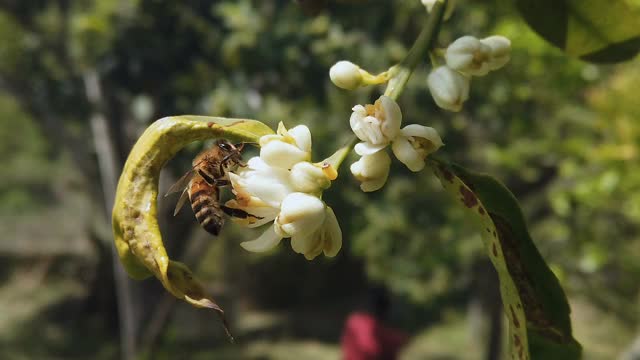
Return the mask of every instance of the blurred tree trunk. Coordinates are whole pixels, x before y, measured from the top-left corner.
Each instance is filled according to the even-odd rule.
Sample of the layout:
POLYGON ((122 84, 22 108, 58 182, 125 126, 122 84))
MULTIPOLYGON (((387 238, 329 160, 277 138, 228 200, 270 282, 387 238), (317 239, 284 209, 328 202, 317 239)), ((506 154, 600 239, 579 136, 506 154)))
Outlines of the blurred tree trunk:
POLYGON ((471 297, 468 309, 468 315, 470 328, 473 339, 478 342, 478 348, 484 348, 484 353, 483 359, 490 360, 500 360, 502 353, 503 311, 499 288, 499 283, 497 275, 491 263, 488 259, 479 259, 472 267, 472 271, 473 275, 471 287, 471 297))
MULTIPOLYGON (((110 124, 106 116, 105 105, 102 94, 102 89, 98 74, 93 68, 84 73, 84 83, 87 97, 93 108, 90 120, 91 130, 93 137, 101 180, 104 199, 105 211, 107 215, 107 222, 110 223, 110 216, 114 200, 118 176, 122 162, 119 158, 110 124)), ((127 275, 120 264, 116 249, 112 246, 112 258, 117 301, 118 305, 118 315, 120 327, 120 339, 122 358, 126 360, 133 359, 136 353, 136 342, 139 326, 139 304, 136 304, 134 295, 132 294, 133 282, 127 275)))
MULTIPOLYGON (((173 297, 167 294, 158 282, 136 282, 129 278, 119 261, 115 248, 111 244, 112 260, 120 326, 120 339, 123 359, 131 359, 149 344, 153 345, 164 329, 174 304, 173 297), (151 324, 143 328, 142 324, 151 324)), ((113 205, 117 183, 126 152, 119 149, 118 145, 130 143, 129 138, 138 136, 137 132, 129 136, 121 131, 123 127, 119 119, 126 117, 125 105, 117 101, 108 103, 100 77, 96 70, 86 71, 83 78, 87 97, 92 107, 93 112, 90 118, 91 129, 94 141, 103 191, 105 209, 109 225, 111 221, 110 216, 113 205)), ((172 257, 179 258, 190 249, 197 249, 186 255, 186 263, 196 263, 200 255, 204 253, 210 241, 198 237, 191 245, 189 236, 193 223, 193 216, 187 211, 182 212, 181 216, 173 217, 174 204, 171 200, 160 204, 158 214, 160 229, 165 238, 171 240, 164 243, 167 251, 172 257)), ((165 183, 171 183, 174 179, 169 173, 163 173, 160 178, 165 183)))

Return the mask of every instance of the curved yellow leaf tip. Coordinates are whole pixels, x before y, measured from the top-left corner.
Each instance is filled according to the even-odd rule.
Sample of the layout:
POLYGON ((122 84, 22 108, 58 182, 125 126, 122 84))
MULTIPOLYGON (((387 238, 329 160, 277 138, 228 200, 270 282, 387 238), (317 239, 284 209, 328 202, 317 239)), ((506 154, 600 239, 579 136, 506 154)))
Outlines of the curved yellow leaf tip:
POLYGON ((185 264, 174 261, 170 261, 167 272, 165 288, 169 287, 174 290, 171 291, 173 295, 184 300, 195 307, 212 309, 216 311, 222 321, 225 332, 232 343, 234 338, 229 329, 229 326, 224 315, 224 312, 220 306, 211 299, 207 298, 203 286, 193 275, 191 271, 185 264))
POLYGON ((170 260, 163 244, 157 220, 157 203, 159 174, 165 163, 175 155, 178 151, 191 142, 222 137, 232 141, 257 143, 261 136, 274 133, 269 127, 259 121, 251 120, 196 116, 179 116, 160 119, 150 125, 137 141, 127 159, 117 187, 112 216, 112 223, 115 245, 122 264, 133 279, 143 279, 153 274, 160 280, 167 291, 194 306, 213 309, 219 314, 231 339, 222 309, 212 300, 206 297, 203 288, 185 265, 170 260))

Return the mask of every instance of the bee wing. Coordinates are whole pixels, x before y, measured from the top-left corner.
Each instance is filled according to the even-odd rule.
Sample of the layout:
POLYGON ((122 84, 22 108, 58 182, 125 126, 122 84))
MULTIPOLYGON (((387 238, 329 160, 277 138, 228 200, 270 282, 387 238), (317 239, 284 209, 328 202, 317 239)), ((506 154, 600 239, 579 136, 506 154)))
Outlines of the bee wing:
POLYGON ((188 191, 189 190, 185 187, 176 205, 173 216, 174 215, 175 217, 186 202, 189 197, 188 191))
POLYGON ((184 175, 172 185, 164 196, 166 197, 167 196, 173 193, 180 192, 178 191, 183 191, 188 186, 190 181, 194 174, 194 170, 192 169, 184 175))

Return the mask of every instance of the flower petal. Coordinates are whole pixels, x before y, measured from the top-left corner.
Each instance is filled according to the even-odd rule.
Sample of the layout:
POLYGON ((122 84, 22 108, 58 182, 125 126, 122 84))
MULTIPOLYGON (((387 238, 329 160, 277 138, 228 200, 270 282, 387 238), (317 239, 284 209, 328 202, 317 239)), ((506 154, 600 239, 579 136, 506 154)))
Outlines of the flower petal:
POLYGON ((225 206, 234 209, 239 209, 244 211, 251 215, 251 216, 243 218, 235 217, 231 217, 231 220, 235 223, 250 228, 258 227, 274 220, 279 212, 279 208, 276 208, 269 206, 256 197, 250 197, 248 205, 242 206, 237 199, 232 199, 226 202, 225 206))
POLYGON ((296 235, 304 236, 313 232, 324 222, 325 212, 325 204, 319 198, 305 193, 295 192, 287 196, 282 203, 280 213, 275 221, 276 225, 280 227, 276 231, 286 235, 285 237, 290 237, 296 235))
POLYGON ((376 191, 382 188, 385 184, 388 176, 383 178, 378 178, 371 180, 362 182, 360 185, 361 190, 364 192, 371 192, 376 191))
POLYGON ((282 179, 277 177, 265 176, 260 177, 258 172, 258 175, 249 178, 245 180, 245 188, 250 194, 259 198, 271 206, 278 208, 286 196, 293 192, 292 187, 282 179))
POLYGON ((239 174, 247 170, 269 171, 271 170, 271 166, 270 166, 266 163, 258 156, 253 156, 255 157, 250 158, 247 163, 247 167, 243 168, 239 168, 237 171, 239 174))
POLYGON ((403 163, 413 172, 417 172, 423 169, 425 165, 425 159, 421 157, 419 152, 411 145, 407 137, 402 136, 397 138, 392 144, 392 150, 395 156, 403 163))
POLYGON ((309 252, 316 244, 313 242, 319 240, 314 237, 315 233, 300 235, 296 235, 291 237, 291 246, 293 250, 297 253, 301 254, 305 254, 309 252))
POLYGON ((434 70, 428 75, 427 82, 430 91, 434 100, 438 106, 444 109, 456 112, 461 110, 463 102, 467 100, 469 95, 470 81, 469 77, 461 74, 447 66, 440 66, 434 70))
POLYGON ((270 141, 261 147, 260 154, 260 158, 269 165, 286 169, 290 169, 294 164, 301 161, 305 161, 310 159, 310 154, 302 150, 295 145, 280 141, 270 141))
POLYGON ((399 106, 396 101, 389 97, 384 95, 379 98, 381 102, 382 109, 384 114, 384 120, 381 125, 381 130, 384 135, 388 140, 388 141, 392 141, 399 134, 400 128, 402 121, 402 115, 401 110, 399 106))
POLYGON ((433 128, 420 125, 416 124, 411 124, 404 127, 401 131, 401 135, 408 137, 418 137, 426 139, 430 141, 436 148, 436 149, 444 145, 437 131, 433 128))
POLYGON ((445 57, 447 66, 455 70, 469 75, 478 76, 485 76, 489 71, 489 63, 491 59, 491 48, 473 36, 464 36, 451 43, 446 51, 445 57))
POLYGON ((243 207, 247 207, 252 197, 256 197, 265 203, 257 206, 266 206, 279 207, 284 197, 293 191, 289 170, 270 166, 258 157, 253 157, 248 162, 247 167, 237 169, 237 174, 230 172, 228 176, 239 204, 243 207))
POLYGON ((381 144, 375 145, 368 142, 361 142, 357 144, 356 144, 354 148, 355 152, 359 155, 363 156, 364 155, 371 155, 385 148, 388 144, 381 144))
POLYGON ((507 38, 503 36, 495 35, 479 40, 484 44, 490 47, 491 57, 489 64, 490 70, 496 70, 500 68, 506 64, 510 60, 511 50, 511 41, 507 38))
POLYGON ((249 241, 242 242, 240 245, 246 250, 252 252, 262 252, 267 251, 272 249, 279 244, 282 238, 276 234, 274 230, 274 226, 272 225, 260 235, 257 239, 249 241))
POLYGON ((299 162, 292 167, 291 172, 291 177, 293 186, 297 191, 307 193, 315 193, 320 192, 330 186, 331 182, 321 167, 317 166, 308 162, 299 162))
POLYGON ((311 152, 312 141, 311 138, 311 133, 308 127, 304 125, 299 125, 289 130, 288 129, 288 134, 294 139, 299 149, 305 152, 311 152))
POLYGON ((341 248, 342 244, 342 232, 335 214, 331 207, 327 206, 326 209, 325 223, 324 223, 322 228, 324 233, 323 240, 323 250, 325 255, 330 257, 334 257, 338 253, 341 248))

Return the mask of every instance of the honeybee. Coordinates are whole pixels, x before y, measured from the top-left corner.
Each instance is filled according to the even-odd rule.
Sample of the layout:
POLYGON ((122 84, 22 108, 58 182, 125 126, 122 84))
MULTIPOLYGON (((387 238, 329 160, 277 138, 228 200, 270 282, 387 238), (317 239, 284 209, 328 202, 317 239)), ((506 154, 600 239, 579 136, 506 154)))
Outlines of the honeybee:
POLYGON ((219 139, 214 146, 201 152, 194 158, 191 169, 174 184, 170 188, 165 196, 177 192, 182 191, 174 212, 174 217, 185 203, 188 198, 196 218, 202 227, 208 232, 214 235, 218 235, 225 221, 224 214, 243 218, 249 215, 245 212, 237 209, 232 209, 220 204, 220 186, 228 185, 229 181, 226 173, 234 169, 238 166, 246 166, 241 160, 241 152, 245 143, 235 145, 223 139, 219 139))

